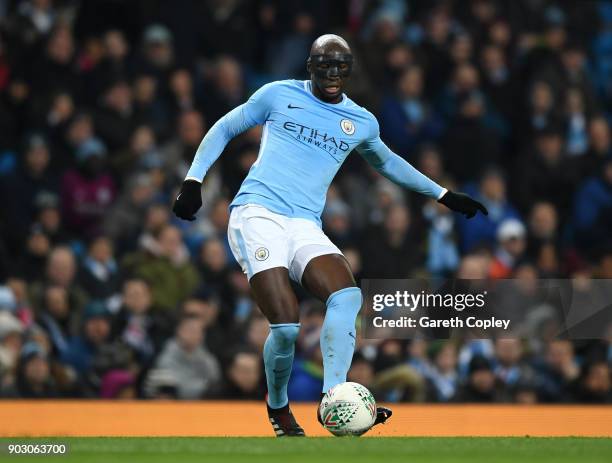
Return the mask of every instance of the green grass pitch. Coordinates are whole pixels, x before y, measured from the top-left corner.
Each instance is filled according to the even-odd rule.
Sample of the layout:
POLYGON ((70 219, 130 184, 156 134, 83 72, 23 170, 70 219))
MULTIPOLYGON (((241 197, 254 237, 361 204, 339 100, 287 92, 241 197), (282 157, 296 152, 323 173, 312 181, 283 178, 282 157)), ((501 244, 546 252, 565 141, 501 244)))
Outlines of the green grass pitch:
POLYGON ((420 438, 413 437, 401 438, 287 438, 197 438, 193 437, 179 438, 30 438, 0 439, 0 461, 20 463, 50 461, 72 463, 99 463, 214 462, 284 463, 301 462, 367 462, 388 463, 392 462, 413 463, 422 462, 511 463, 544 462, 556 463, 575 462, 585 463, 612 462, 612 439, 592 438, 420 438), (68 443, 70 454, 61 456, 15 456, 6 454, 8 443, 68 443))

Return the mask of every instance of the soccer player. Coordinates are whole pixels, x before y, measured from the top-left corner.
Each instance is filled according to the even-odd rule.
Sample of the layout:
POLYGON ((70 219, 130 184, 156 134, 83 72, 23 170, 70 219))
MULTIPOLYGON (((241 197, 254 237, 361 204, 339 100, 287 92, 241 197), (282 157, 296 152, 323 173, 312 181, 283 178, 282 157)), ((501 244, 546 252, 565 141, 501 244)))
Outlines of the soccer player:
MULTIPOLYGON (((342 253, 322 231, 320 219, 329 185, 349 153, 355 150, 380 173, 395 183, 434 198, 451 209, 472 217, 479 211, 488 214, 484 206, 466 195, 449 191, 425 176, 388 148, 380 139, 378 122, 371 113, 356 104, 342 92, 352 70, 353 57, 346 41, 339 36, 328 34, 315 39, 307 63, 310 81, 286 80, 266 84, 253 94, 248 101, 232 110, 213 125, 201 142, 173 207, 174 214, 185 220, 195 220, 194 215, 201 206, 201 182, 209 169, 232 138, 256 125, 264 125, 259 154, 231 204, 228 234, 232 252, 247 276, 256 302, 270 323, 270 332, 264 346, 263 355, 268 388, 267 407, 269 418, 277 436, 303 436, 304 432, 290 412, 287 390, 294 354, 294 346, 300 327, 298 303, 289 281, 293 279, 326 305, 327 309, 320 340, 324 370, 323 393, 346 379, 354 351, 356 318, 362 304, 362 294, 342 253)), ((384 422, 391 414, 391 410, 382 407, 377 410, 376 424, 384 422)))

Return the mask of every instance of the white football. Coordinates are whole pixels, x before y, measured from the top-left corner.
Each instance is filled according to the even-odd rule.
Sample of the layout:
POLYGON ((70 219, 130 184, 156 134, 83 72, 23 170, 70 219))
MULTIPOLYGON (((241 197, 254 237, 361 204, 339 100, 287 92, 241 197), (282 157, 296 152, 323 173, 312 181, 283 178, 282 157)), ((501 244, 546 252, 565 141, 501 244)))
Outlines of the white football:
POLYGON ((319 411, 324 427, 336 436, 360 436, 369 430, 373 425, 376 418, 376 403, 374 397, 368 389, 360 384, 353 382, 344 382, 333 387, 326 393, 321 402, 319 411))

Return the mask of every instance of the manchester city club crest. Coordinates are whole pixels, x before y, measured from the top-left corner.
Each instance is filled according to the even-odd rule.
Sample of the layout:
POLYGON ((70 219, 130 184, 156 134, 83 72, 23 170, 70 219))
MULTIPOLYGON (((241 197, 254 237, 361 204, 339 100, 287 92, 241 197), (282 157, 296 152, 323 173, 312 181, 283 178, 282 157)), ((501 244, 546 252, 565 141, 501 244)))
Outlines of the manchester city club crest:
POLYGON ((342 121, 341 119, 340 125, 342 130, 345 134, 350 135, 354 134, 355 130, 355 127, 352 121, 347 119, 343 119, 342 121))
POLYGON ((256 260, 260 261, 264 261, 265 260, 269 257, 269 253, 268 249, 264 247, 259 247, 255 252, 255 256, 256 260))

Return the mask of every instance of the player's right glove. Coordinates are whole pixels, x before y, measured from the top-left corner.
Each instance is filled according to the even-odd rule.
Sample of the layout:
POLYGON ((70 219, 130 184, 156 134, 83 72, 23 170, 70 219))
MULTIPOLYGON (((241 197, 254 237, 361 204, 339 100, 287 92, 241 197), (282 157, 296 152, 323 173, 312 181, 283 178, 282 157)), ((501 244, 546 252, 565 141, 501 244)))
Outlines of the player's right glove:
POLYGON ((485 215, 488 215, 488 212, 484 205, 463 193, 457 193, 450 191, 448 191, 437 201, 454 211, 462 213, 467 219, 474 217, 479 210, 485 215))
POLYGON ((194 221, 195 219, 195 214, 202 205, 201 190, 201 183, 194 180, 185 180, 182 185, 179 193, 177 196, 172 209, 175 215, 183 220, 194 221))

